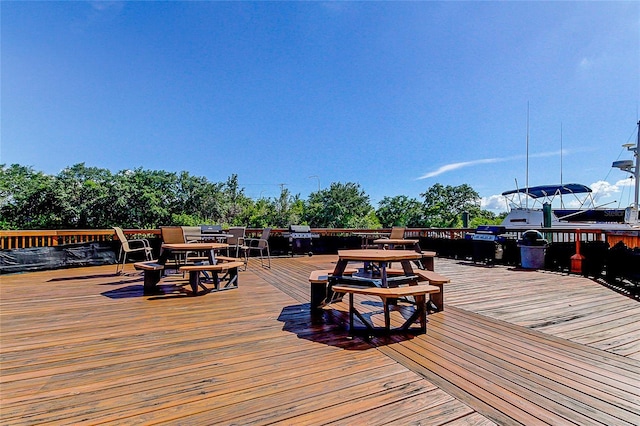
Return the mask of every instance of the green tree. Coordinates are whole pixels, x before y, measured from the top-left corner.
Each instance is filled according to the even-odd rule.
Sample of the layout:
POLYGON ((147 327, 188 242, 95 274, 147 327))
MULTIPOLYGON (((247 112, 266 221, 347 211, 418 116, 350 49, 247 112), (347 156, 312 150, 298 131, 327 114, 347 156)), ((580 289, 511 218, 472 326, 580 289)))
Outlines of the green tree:
POLYGON ((282 188, 279 198, 274 198, 271 202, 271 208, 269 212, 268 220, 271 226, 285 228, 292 224, 299 224, 301 223, 304 210, 304 202, 301 200, 299 195, 292 196, 288 189, 282 188))
POLYGON ((220 218, 219 222, 223 224, 234 225, 244 225, 241 220, 243 213, 250 205, 251 201, 244 193, 244 189, 239 186, 238 175, 234 174, 228 178, 222 189, 223 200, 222 201, 222 210, 223 214, 220 218))
POLYGON ((115 177, 115 190, 118 195, 116 208, 119 214, 115 221, 121 225, 119 226, 145 229, 167 224, 171 224, 172 214, 180 200, 177 196, 177 174, 161 171, 148 171, 138 168, 139 169, 121 171, 115 177))
POLYGON ((310 194, 309 198, 306 205, 304 221, 312 227, 337 228, 366 227, 374 225, 373 221, 377 223, 374 210, 371 205, 369 198, 361 188, 359 184, 349 182, 345 184, 339 183, 332 183, 328 189, 324 189, 310 194))
POLYGON ((394 226, 417 227, 422 227, 425 222, 423 205, 420 201, 403 195, 392 197, 384 197, 380 203, 376 214, 382 226, 386 228, 394 226))
POLYGON ((470 217, 469 227, 476 228, 481 225, 498 225, 502 223, 507 214, 506 212, 498 215, 490 211, 486 210, 478 210, 475 214, 470 217))
POLYGON ((242 223, 251 228, 262 228, 270 226, 269 218, 273 207, 267 198, 261 198, 250 204, 241 217, 242 223))
POLYGON ((462 221, 461 216, 463 212, 467 211, 473 216, 477 214, 480 210, 480 198, 478 193, 470 186, 466 184, 455 186, 444 186, 438 183, 429 188, 425 193, 421 194, 424 199, 424 205, 427 221, 427 226, 439 228, 462 227, 462 221))
POLYGON ((210 223, 212 221, 211 217, 221 217, 222 193, 222 184, 217 184, 209 182, 203 177, 191 176, 188 172, 184 171, 178 175, 176 193, 177 201, 176 205, 172 210, 171 225, 195 226, 206 223, 210 223))
POLYGON ((27 167, 14 164, 8 167, 3 164, 0 168, 0 226, 5 229, 59 229, 61 225, 58 213, 60 209, 55 183, 55 177, 34 171, 31 167, 27 167))
POLYGON ((99 228, 112 221, 114 213, 113 207, 115 194, 113 188, 113 176, 109 170, 92 167, 86 167, 84 163, 80 163, 62 170, 56 177, 55 187, 59 203, 59 209, 57 213, 64 228, 88 229, 99 228))

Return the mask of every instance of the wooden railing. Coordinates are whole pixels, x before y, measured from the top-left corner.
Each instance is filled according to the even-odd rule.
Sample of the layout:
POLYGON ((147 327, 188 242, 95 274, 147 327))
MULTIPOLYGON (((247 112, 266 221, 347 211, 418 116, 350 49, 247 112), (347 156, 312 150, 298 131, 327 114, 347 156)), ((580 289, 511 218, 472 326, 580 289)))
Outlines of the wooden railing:
MULTIPOLYGON (((48 247, 69 244, 95 242, 109 241, 115 238, 114 230, 110 229, 96 229, 94 230, 6 230, 0 231, 0 249, 14 249, 40 247, 48 247)), ((146 230, 134 229, 124 229, 125 234, 136 236, 147 236, 160 235, 160 231, 153 229, 146 230)))
MULTIPOLYGON (((0 250, 12 249, 57 246, 67 244, 110 241, 116 238, 112 229, 96 229, 92 230, 8 230, 0 231, 0 250)), ((606 241, 612 246, 621 241, 631 248, 640 247, 640 233, 636 231, 621 233, 607 233, 602 230, 581 230, 579 235, 580 241, 606 241)), ((449 228, 445 229, 425 228, 407 228, 405 234, 406 238, 416 238, 421 237, 443 239, 457 239, 464 238, 467 233, 474 232, 474 229, 466 228, 449 228)), ((390 229, 317 228, 316 228, 310 230, 322 236, 350 236, 365 233, 390 233, 390 229)), ((575 242, 578 234, 572 230, 557 230, 539 229, 549 242, 575 242)), ((140 237, 160 237, 160 229, 124 229, 125 234, 140 237)), ((522 234, 526 229, 511 230, 507 233, 511 238, 520 239, 522 234)), ((255 237, 262 233, 262 229, 256 228, 250 228, 246 230, 248 236, 255 237)), ((288 228, 274 228, 271 234, 277 236, 288 232, 288 228)))

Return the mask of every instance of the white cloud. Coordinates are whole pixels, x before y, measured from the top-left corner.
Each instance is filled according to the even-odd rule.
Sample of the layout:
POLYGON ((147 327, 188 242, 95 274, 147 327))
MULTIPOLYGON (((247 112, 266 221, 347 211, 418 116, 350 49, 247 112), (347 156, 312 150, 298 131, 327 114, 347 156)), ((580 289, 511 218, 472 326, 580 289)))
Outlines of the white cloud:
MULTIPOLYGON (((526 156, 521 155, 509 157, 480 159, 464 162, 453 163, 447 164, 433 171, 427 173, 417 178, 419 180, 430 178, 455 170, 466 167, 474 166, 480 164, 484 164, 519 160, 526 157, 526 156)), ((544 152, 535 154, 531 154, 528 156, 534 158, 554 156, 562 154, 566 154, 570 151, 564 150, 560 151, 544 152)))
POLYGON ((634 183, 634 179, 631 175, 629 178, 617 181, 615 185, 615 186, 620 187, 625 187, 630 186, 628 187, 634 186, 635 182, 634 183))
POLYGON ((593 61, 590 59, 585 57, 580 61, 579 66, 580 69, 588 69, 592 67, 593 61))
POLYGON ((444 173, 462 168, 480 164, 493 163, 502 161, 506 161, 505 159, 495 158, 490 159, 482 159, 465 162, 453 163, 442 166, 436 170, 425 174, 419 177, 418 180, 424 179, 437 176, 444 173))
POLYGON ((506 203, 505 198, 501 195, 493 195, 481 198, 481 208, 486 210, 490 210, 505 211, 506 209, 506 203))
POLYGON ((605 198, 613 196, 615 194, 621 192, 617 184, 612 184, 608 182, 602 180, 591 184, 590 186, 593 192, 591 193, 595 201, 601 198, 605 198))

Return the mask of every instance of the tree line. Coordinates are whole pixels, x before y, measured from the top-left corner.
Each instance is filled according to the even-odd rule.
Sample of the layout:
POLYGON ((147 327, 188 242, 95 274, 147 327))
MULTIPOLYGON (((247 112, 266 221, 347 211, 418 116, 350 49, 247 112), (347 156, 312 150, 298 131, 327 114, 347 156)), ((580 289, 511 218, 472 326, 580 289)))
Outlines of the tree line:
POLYGON ((376 209, 372 206, 369 197, 359 184, 334 182, 329 187, 310 194, 306 200, 282 187, 279 197, 251 199, 239 184, 237 175, 233 174, 224 182, 212 182, 184 171, 177 173, 139 168, 113 173, 106 169, 86 166, 82 163, 64 169, 55 176, 36 171, 32 167, 17 165, 0 165, 0 229, 98 229, 119 226, 124 228, 151 229, 166 225, 184 225, 217 224, 258 228, 269 226, 283 228, 293 224, 306 224, 315 228, 361 228, 372 229, 395 226, 445 228, 462 226, 462 212, 469 212, 471 219, 470 226, 500 222, 502 218, 480 208, 480 195, 469 185, 452 186, 434 185, 421 194, 421 200, 405 196, 383 197, 376 209))

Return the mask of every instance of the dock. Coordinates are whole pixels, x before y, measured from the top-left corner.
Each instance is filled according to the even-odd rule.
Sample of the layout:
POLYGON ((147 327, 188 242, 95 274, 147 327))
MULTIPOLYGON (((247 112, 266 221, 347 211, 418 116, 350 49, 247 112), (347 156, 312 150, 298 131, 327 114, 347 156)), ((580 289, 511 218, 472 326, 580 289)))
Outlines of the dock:
MULTIPOLYGON (((309 310, 309 272, 318 269, 331 269, 338 257, 334 255, 272 258, 272 269, 261 268, 259 259, 250 259, 248 270, 240 272, 238 288, 193 297, 177 291, 183 275, 170 275, 160 282, 165 294, 144 297, 142 277, 128 264, 127 276, 115 275, 115 265, 0 275, 0 422, 4 425, 61 424, 86 425, 104 424, 303 425, 539 425, 640 425, 640 303, 594 279, 576 275, 485 265, 451 259, 436 259, 436 271, 452 279, 445 289, 445 310, 428 316, 427 334, 403 334, 365 338, 349 336, 347 303, 338 301, 314 316, 309 310)), ((358 298, 358 308, 376 322, 383 321, 380 300, 358 298)), ((406 307, 393 312, 392 322, 401 324, 406 307)))

